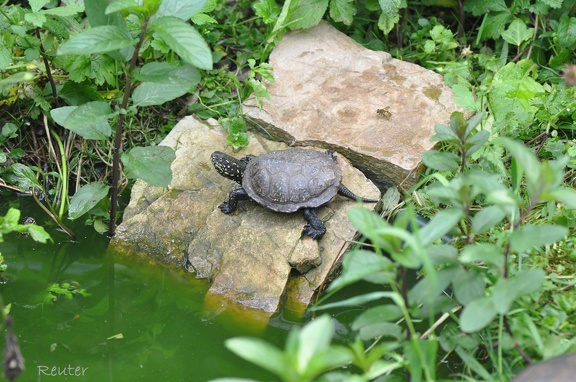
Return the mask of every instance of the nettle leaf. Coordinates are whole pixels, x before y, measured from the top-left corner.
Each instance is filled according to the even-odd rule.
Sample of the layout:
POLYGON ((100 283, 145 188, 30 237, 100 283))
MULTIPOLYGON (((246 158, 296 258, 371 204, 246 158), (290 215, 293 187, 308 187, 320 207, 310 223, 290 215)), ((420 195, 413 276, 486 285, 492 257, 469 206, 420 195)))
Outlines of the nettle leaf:
POLYGON ((85 55, 108 52, 133 45, 134 41, 126 29, 121 28, 117 26, 107 25, 102 25, 86 30, 79 34, 72 37, 60 45, 57 52, 58 55, 65 55, 69 54, 76 55, 85 55))
POLYGON ((534 30, 533 28, 527 28, 526 24, 520 19, 516 19, 509 25, 508 29, 502 32, 501 37, 506 41, 511 44, 518 46, 523 42, 530 39, 533 36, 534 30))
POLYGON ((552 244, 561 240, 568 235, 568 228, 558 225, 541 225, 527 224, 514 231, 510 237, 511 248, 517 252, 523 252, 532 248, 552 244))
POLYGON ((107 15, 117 12, 122 11, 128 11, 132 10, 142 12, 144 13, 146 11, 146 7, 142 6, 137 0, 115 0, 106 6, 105 13, 107 15))
POLYGON ((143 66, 141 70, 135 77, 143 82, 135 89, 132 97, 136 106, 142 106, 159 105, 184 95, 199 83, 201 78, 200 74, 196 68, 190 65, 177 66, 167 63, 152 62, 143 66))
POLYGON ((385 12, 383 11, 378 20, 378 28, 384 32, 386 34, 388 34, 394 27, 399 21, 400 17, 398 12, 395 16, 390 16, 385 12))
POLYGON ((480 104, 475 98, 469 87, 462 85, 458 84, 451 87, 455 95, 454 100, 455 103, 461 106, 467 110, 474 111, 480 111, 480 104))
POLYGON ((282 9, 278 5, 275 0, 261 0, 255 3, 254 3, 253 7, 258 17, 262 18, 263 22, 269 24, 276 22, 282 9))
POLYGON ((84 6, 79 5, 75 4, 67 4, 69 5, 56 7, 49 9, 41 10, 40 13, 50 15, 63 17, 67 17, 72 16, 84 11, 84 6))
POLYGON ((24 16, 25 21, 39 28, 43 26, 43 25, 47 20, 45 15, 38 13, 26 13, 24 16))
POLYGON ((213 65, 211 52, 207 44, 198 31, 183 20, 171 16, 159 17, 151 26, 155 33, 155 37, 159 38, 175 52, 184 61, 200 69, 211 70, 213 65))
POLYGON ((169 185, 172 179, 171 163, 175 160, 175 153, 172 148, 165 146, 151 146, 149 147, 136 147, 121 156, 121 158, 127 177, 131 179, 141 179, 153 186, 160 187, 165 187, 169 185))
POLYGON ((49 0, 29 0, 28 2, 32 11, 32 12, 36 13, 36 12, 40 11, 41 8, 49 2, 49 0))
POLYGON ((205 6, 206 0, 163 0, 155 15, 158 18, 166 16, 170 16, 178 18, 184 20, 188 20, 197 13, 205 6))
POLYGON ((79 106, 68 106, 52 109, 50 113, 53 119, 60 125, 86 139, 105 140, 111 135, 111 128, 107 120, 115 115, 107 102, 101 101, 92 101, 79 106))
POLYGON ((354 17, 356 13, 356 8, 353 0, 331 0, 329 7, 330 17, 332 17, 335 21, 344 23, 346 25, 351 25, 353 21, 354 17))
POLYGON ((292 29, 306 29, 316 25, 320 22, 328 7, 328 0, 301 0, 291 2, 295 7, 291 8, 288 19, 284 24, 288 26, 292 29))
POLYGON ((569 49, 574 49, 576 46, 576 17, 569 17, 566 13, 560 17, 560 19, 557 30, 558 43, 561 47, 569 49))
POLYGON ((106 184, 99 182, 94 182, 83 186, 71 197, 68 213, 69 218, 73 220, 78 218, 89 211, 108 195, 109 188, 106 184))

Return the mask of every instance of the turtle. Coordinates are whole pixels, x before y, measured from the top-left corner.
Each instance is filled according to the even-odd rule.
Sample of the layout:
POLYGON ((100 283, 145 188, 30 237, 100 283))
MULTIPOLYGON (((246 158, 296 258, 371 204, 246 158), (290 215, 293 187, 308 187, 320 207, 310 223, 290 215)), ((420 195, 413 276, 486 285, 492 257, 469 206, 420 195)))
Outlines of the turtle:
POLYGON ((211 156, 211 161, 219 174, 238 183, 241 187, 233 190, 228 196, 228 200, 219 205, 219 209, 227 215, 237 210, 237 201, 250 199, 271 210, 284 213, 291 213, 301 210, 307 223, 303 228, 302 235, 308 234, 313 240, 318 240, 326 233, 326 227, 316 213, 316 208, 329 203, 338 194, 354 200, 358 200, 368 203, 374 203, 378 200, 359 197, 342 184, 342 171, 332 150, 324 152, 309 149, 297 148, 290 148, 282 150, 276 150, 257 156, 251 155, 238 159, 219 151, 214 152, 211 156))

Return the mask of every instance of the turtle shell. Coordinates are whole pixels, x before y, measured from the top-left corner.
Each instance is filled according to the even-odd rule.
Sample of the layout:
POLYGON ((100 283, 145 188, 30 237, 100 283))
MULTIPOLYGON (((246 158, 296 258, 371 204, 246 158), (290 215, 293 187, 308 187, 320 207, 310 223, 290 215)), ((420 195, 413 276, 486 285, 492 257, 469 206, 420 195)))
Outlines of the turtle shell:
POLYGON ((288 213, 303 208, 311 208, 318 207, 331 201, 337 193, 342 180, 342 172, 331 153, 296 148, 273 151, 251 159, 248 163, 243 175, 242 186, 250 197, 260 204, 275 211, 288 213))

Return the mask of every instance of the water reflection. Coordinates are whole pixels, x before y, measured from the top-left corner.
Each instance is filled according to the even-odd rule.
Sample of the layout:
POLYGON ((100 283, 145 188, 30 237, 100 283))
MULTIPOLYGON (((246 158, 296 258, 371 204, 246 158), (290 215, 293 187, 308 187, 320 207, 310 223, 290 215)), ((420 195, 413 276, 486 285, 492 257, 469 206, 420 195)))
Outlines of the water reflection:
POLYGON ((6 235, 0 249, 8 268, 4 275, 7 281, 0 288, 5 304, 11 304, 11 314, 14 319, 14 331, 17 335, 27 368, 17 381, 133 381, 201 381, 227 376, 270 380, 272 376, 249 365, 225 349, 223 343, 228 338, 242 334, 260 335, 282 347, 288 325, 280 328, 259 325, 258 330, 231 317, 234 313, 207 315, 204 308, 204 297, 209 285, 184 275, 179 275, 139 259, 106 252, 108 239, 76 221, 74 228, 79 240, 73 242, 64 234, 58 231, 31 205, 19 198, 0 206, 0 215, 16 202, 25 216, 33 216, 39 225, 43 225, 54 239, 54 243, 44 245, 18 234, 6 235))

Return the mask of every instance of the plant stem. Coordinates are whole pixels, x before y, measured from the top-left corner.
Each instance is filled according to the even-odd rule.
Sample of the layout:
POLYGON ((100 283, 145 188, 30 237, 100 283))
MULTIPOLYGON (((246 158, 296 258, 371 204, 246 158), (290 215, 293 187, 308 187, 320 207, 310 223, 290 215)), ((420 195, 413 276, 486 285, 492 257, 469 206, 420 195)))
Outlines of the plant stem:
POLYGON ((148 19, 144 19, 142 26, 139 40, 134 49, 129 68, 126 74, 126 81, 124 94, 120 107, 122 111, 119 115, 117 120, 114 145, 112 176, 112 183, 110 187, 111 197, 111 208, 108 235, 111 237, 115 235, 118 189, 120 173, 120 152, 122 148, 122 130, 124 119, 124 113, 127 108, 128 102, 131 94, 132 80, 132 73, 138 61, 139 55, 139 51, 145 38, 145 34, 147 27, 148 19))
POLYGON ((60 175, 61 181, 61 191, 59 207, 58 216, 59 220, 62 220, 66 207, 68 203, 68 170, 66 154, 61 140, 58 135, 53 132, 52 133, 58 145, 60 153, 61 167, 61 171, 60 175))
POLYGON ((54 101, 54 104, 57 108, 60 107, 59 103, 57 90, 56 87, 55 82, 52 76, 50 64, 47 57, 45 50, 42 44, 40 33, 40 29, 36 28, 35 32, 38 39, 40 41, 39 50, 45 66, 46 74, 50 84, 54 101))

